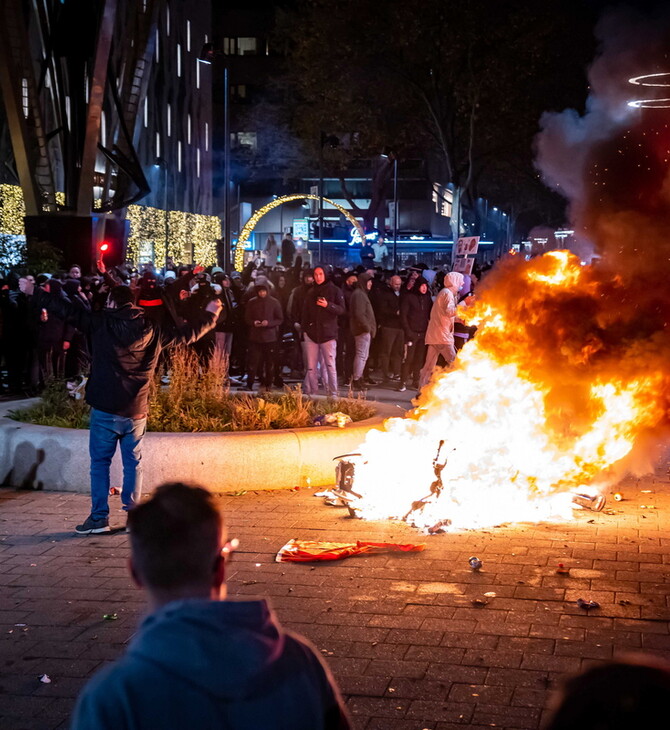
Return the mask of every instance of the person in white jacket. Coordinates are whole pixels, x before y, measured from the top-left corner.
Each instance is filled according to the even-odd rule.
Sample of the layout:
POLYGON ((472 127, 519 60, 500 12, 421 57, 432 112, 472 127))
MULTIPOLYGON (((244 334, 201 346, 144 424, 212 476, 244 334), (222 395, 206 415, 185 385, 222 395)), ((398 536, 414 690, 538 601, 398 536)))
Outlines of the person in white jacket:
POLYGON ((447 366, 451 365, 456 356, 453 331, 457 305, 456 295, 463 284, 464 278, 462 274, 457 272, 451 272, 444 278, 445 287, 436 296, 425 337, 425 342, 427 346, 426 359, 420 374, 420 389, 429 383, 440 354, 445 359, 447 366))

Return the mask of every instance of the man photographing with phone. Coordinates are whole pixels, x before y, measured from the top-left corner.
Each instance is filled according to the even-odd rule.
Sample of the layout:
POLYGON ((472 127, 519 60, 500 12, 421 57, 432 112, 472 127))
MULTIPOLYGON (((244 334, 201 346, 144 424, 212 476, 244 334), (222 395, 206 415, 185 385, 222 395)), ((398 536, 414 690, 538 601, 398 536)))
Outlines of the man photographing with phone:
POLYGON ((41 290, 34 291, 33 283, 24 278, 19 281, 20 290, 28 297, 33 297, 36 312, 42 308, 72 323, 78 329, 89 336, 92 344, 92 359, 90 373, 86 386, 86 401, 91 407, 89 431, 90 474, 92 507, 89 517, 74 529, 79 534, 87 534, 109 532, 109 509, 110 465, 118 443, 120 447, 123 467, 122 504, 126 512, 139 500, 142 485, 141 444, 146 428, 149 392, 161 351, 177 344, 192 344, 215 326, 222 305, 218 299, 213 299, 191 321, 179 327, 173 324, 163 326, 145 316, 144 311, 135 305, 132 291, 128 286, 118 285, 111 288, 104 308, 97 312, 76 307, 66 300, 56 298, 41 290))

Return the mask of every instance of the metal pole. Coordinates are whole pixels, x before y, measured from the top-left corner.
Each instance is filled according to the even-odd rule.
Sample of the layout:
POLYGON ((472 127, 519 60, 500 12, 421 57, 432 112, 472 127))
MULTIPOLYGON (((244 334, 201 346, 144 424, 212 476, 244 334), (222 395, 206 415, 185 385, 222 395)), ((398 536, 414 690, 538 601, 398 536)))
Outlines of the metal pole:
POLYGON ((319 237, 318 260, 319 264, 323 263, 323 210, 324 184, 323 161, 323 148, 324 144, 323 137, 323 133, 321 133, 319 158, 320 170, 319 199, 319 237))
POLYGON ((167 162, 163 160, 164 172, 164 204, 165 226, 165 269, 164 273, 167 272, 167 265, 169 242, 169 223, 168 200, 168 169, 167 162))
POLYGON ((231 259, 231 232, 230 209, 230 121, 229 94, 229 82, 228 67, 224 67, 224 179, 224 256, 225 262, 223 267, 226 272, 230 271, 231 259))
POLYGON ((396 156, 394 159, 394 220, 393 224, 394 228, 393 251, 393 267, 396 274, 398 270, 397 251, 398 223, 398 161, 396 156))

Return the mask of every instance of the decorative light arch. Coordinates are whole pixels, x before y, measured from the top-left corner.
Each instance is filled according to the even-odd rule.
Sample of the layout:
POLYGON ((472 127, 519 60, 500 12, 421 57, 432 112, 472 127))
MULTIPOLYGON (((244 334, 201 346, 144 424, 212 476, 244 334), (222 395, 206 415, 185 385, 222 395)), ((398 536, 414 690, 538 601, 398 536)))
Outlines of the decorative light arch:
MULTIPOLYGON (((251 233, 261 218, 269 211, 287 202, 304 199, 321 200, 320 196, 309 194, 293 194, 277 198, 258 210, 251 216, 242 229, 235 246, 234 257, 234 268, 239 271, 243 268, 245 245, 251 233)), ((364 230, 361 225, 348 210, 329 199, 324 197, 323 201, 330 204, 347 218, 358 231, 363 241, 365 237, 364 230)))

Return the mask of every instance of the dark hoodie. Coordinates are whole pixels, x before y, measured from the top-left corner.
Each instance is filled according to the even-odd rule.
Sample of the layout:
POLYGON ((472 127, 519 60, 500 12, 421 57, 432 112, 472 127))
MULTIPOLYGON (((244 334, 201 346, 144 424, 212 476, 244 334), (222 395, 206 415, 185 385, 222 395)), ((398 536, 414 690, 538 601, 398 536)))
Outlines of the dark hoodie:
POLYGON ((430 314, 432 307, 432 299, 429 293, 423 294, 420 293, 420 288, 422 284, 428 284, 427 280, 422 277, 418 277, 415 281, 414 286, 401 298, 400 307, 400 318, 407 341, 413 341, 426 332, 430 318, 430 314))
POLYGON ((39 292, 36 296, 38 307, 46 307, 48 311, 72 322, 77 329, 91 337, 92 347, 92 361, 90 374, 86 387, 86 402, 92 407, 105 412, 125 417, 137 417, 147 414, 150 383, 162 349, 179 343, 192 344, 215 325, 215 315, 209 312, 201 311, 196 322, 178 327, 161 327, 145 317, 142 309, 128 304, 118 308, 92 312, 51 296, 45 292, 39 292))
POLYGON ((345 730, 350 727, 332 677, 312 646, 303 639, 281 628, 265 601, 213 601, 192 599, 170 603, 145 619, 125 656, 96 675, 80 695, 73 717, 72 730, 278 730, 345 730))

